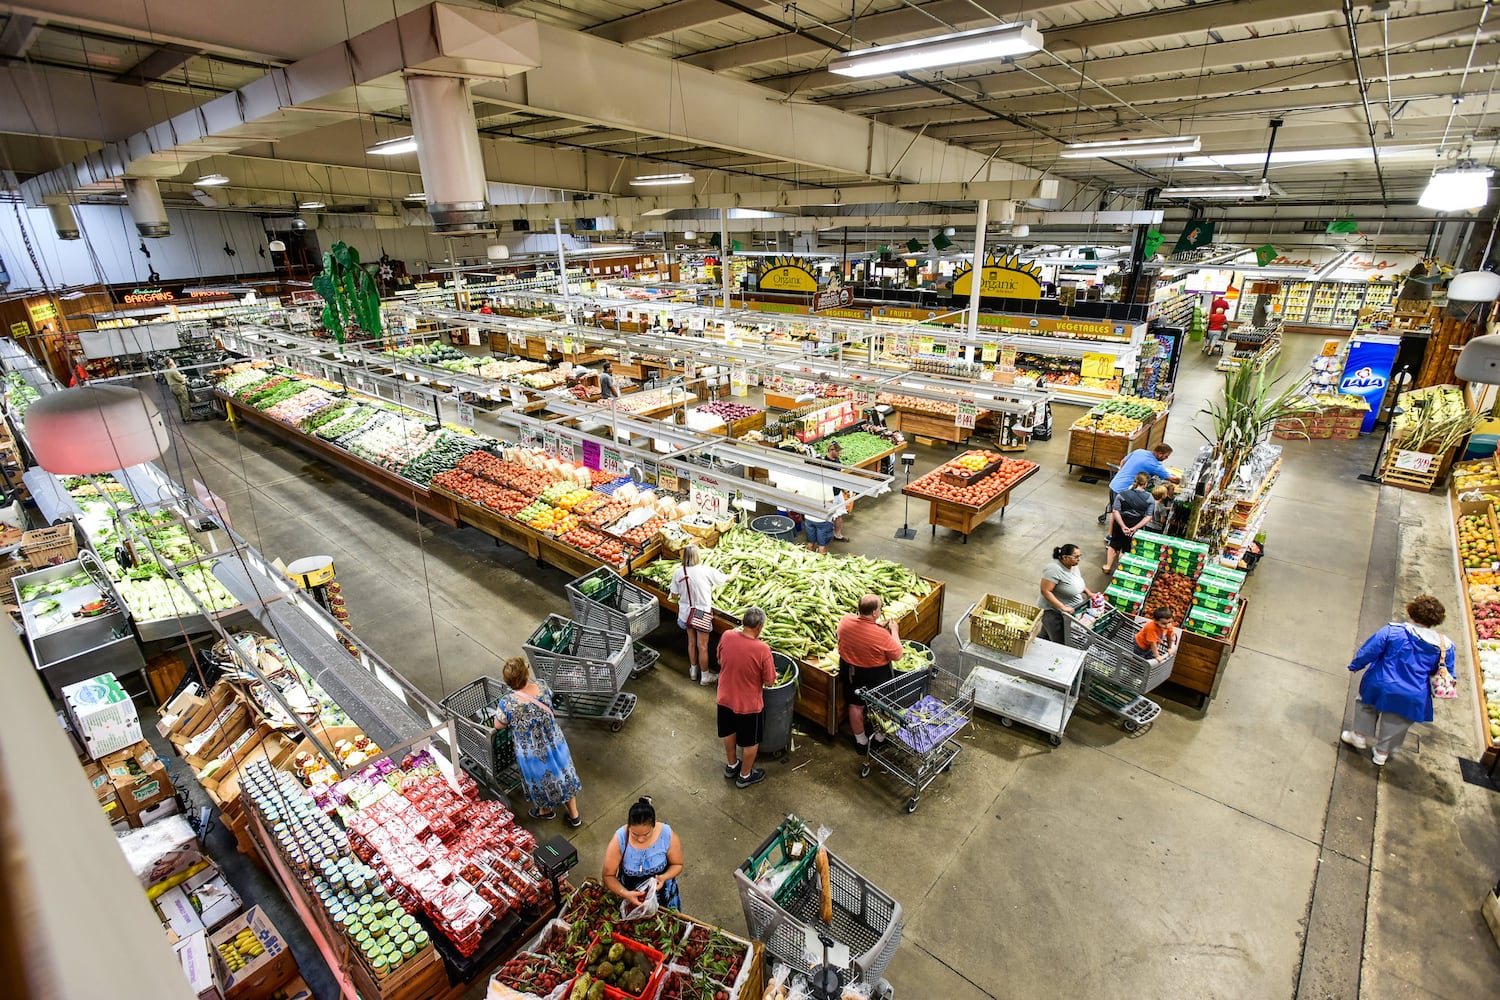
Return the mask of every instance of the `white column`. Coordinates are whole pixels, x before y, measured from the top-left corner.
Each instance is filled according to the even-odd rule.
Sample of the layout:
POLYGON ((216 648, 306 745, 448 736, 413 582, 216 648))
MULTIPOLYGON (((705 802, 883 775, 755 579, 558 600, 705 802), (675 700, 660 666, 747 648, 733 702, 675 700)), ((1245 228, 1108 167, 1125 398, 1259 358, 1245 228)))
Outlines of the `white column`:
POLYGON ((728 209, 720 208, 721 236, 721 273, 724 311, 727 313, 730 307, 730 296, 731 282, 729 260, 732 249, 727 225, 728 219, 728 209))
POLYGON ((561 219, 554 219, 554 227, 557 243, 557 257, 559 272, 559 294, 565 297, 569 294, 567 278, 563 236, 561 229, 561 219))
POLYGON ((977 219, 974 244, 974 261, 971 276, 971 293, 967 321, 967 337, 971 342, 977 338, 978 320, 980 308, 982 271, 985 253, 985 243, 989 203, 987 199, 982 199, 977 202, 977 219))

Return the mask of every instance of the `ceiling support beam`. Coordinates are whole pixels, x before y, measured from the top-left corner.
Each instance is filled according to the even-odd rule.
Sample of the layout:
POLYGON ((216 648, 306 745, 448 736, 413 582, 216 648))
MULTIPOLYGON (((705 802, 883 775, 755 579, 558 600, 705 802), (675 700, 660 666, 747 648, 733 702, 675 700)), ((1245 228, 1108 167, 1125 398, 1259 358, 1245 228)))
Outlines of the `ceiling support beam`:
POLYGON ((200 53, 199 49, 173 44, 167 44, 158 47, 132 67, 115 77, 116 82, 140 86, 162 79, 166 74, 179 67, 200 53))
POLYGON ((847 205, 905 204, 939 202, 970 202, 982 199, 1021 201, 1056 198, 1058 186, 1054 179, 973 183, 864 185, 839 189, 794 189, 718 194, 689 194, 654 197, 613 197, 554 203, 497 206, 498 214, 540 220, 561 216, 633 217, 673 210, 744 209, 793 211, 806 207, 833 207, 847 205))
MULTIPOLYGON (((588 34, 621 44, 627 44, 694 28, 719 21, 743 12, 720 0, 678 0, 658 7, 621 17, 589 29, 588 34)), ((780 13, 785 5, 762 0, 747 0, 740 6, 780 13)))
POLYGON ((41 30, 41 26, 37 18, 18 13, 12 13, 8 17, 3 28, 0 28, 0 63, 23 58, 41 30))

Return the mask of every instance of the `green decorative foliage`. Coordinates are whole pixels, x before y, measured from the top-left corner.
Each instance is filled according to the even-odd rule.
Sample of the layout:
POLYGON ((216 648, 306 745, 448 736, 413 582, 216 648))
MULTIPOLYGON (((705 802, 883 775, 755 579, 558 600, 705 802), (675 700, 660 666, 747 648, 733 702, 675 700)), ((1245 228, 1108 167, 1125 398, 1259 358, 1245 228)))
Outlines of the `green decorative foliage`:
POLYGON ((313 286, 326 302, 321 316, 324 327, 341 346, 351 325, 357 327, 372 337, 381 334, 380 301, 373 266, 361 264, 357 250, 341 241, 332 246, 324 255, 322 272, 313 279, 313 286))

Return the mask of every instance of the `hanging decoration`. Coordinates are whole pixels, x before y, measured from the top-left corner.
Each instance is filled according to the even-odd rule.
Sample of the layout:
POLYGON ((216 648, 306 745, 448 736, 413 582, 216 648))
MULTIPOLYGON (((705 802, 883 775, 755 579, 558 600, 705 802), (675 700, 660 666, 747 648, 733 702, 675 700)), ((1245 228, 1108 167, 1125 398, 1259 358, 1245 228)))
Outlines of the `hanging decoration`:
POLYGON ((1185 226, 1176 243, 1172 252, 1174 256, 1212 243, 1216 224, 1212 220, 1193 219, 1185 226))
MULTIPOLYGON (((1012 298, 1037 300, 1041 298, 1041 268, 1037 265, 1024 262, 1014 255, 999 257, 987 254, 981 273, 980 284, 980 297, 1012 298)), ((953 286, 953 296, 958 297, 970 297, 972 293, 972 280, 973 266, 965 261, 955 272, 953 286)))
POLYGON ((370 336, 378 337, 381 332, 379 293, 371 265, 362 265, 357 250, 341 241, 334 244, 324 255, 322 272, 313 279, 313 286, 325 301, 322 317, 324 327, 341 347, 345 342, 347 330, 354 325, 370 336))
POLYGON ((791 292, 811 294, 818 290, 817 278, 812 266, 802 257, 779 256, 764 259, 756 269, 757 289, 761 291, 791 292))
POLYGON ((1150 259, 1157 251, 1161 246, 1164 241, 1164 236, 1160 231, 1153 227, 1147 231, 1143 244, 1143 254, 1146 259, 1150 259))

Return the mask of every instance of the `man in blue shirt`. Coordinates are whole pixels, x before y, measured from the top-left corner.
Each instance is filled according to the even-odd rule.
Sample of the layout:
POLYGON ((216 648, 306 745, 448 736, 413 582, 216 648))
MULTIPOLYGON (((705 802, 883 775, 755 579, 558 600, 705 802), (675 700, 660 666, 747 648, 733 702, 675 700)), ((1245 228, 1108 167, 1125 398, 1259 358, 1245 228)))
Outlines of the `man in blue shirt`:
POLYGON ((1163 464, 1173 451, 1171 446, 1162 441, 1151 449, 1138 449, 1129 453, 1121 464, 1119 470, 1111 480, 1109 486, 1109 501, 1105 513, 1098 518, 1099 523, 1104 523, 1108 517, 1116 495, 1129 489, 1133 483, 1137 474, 1144 472, 1156 478, 1179 482, 1181 478, 1163 464))

